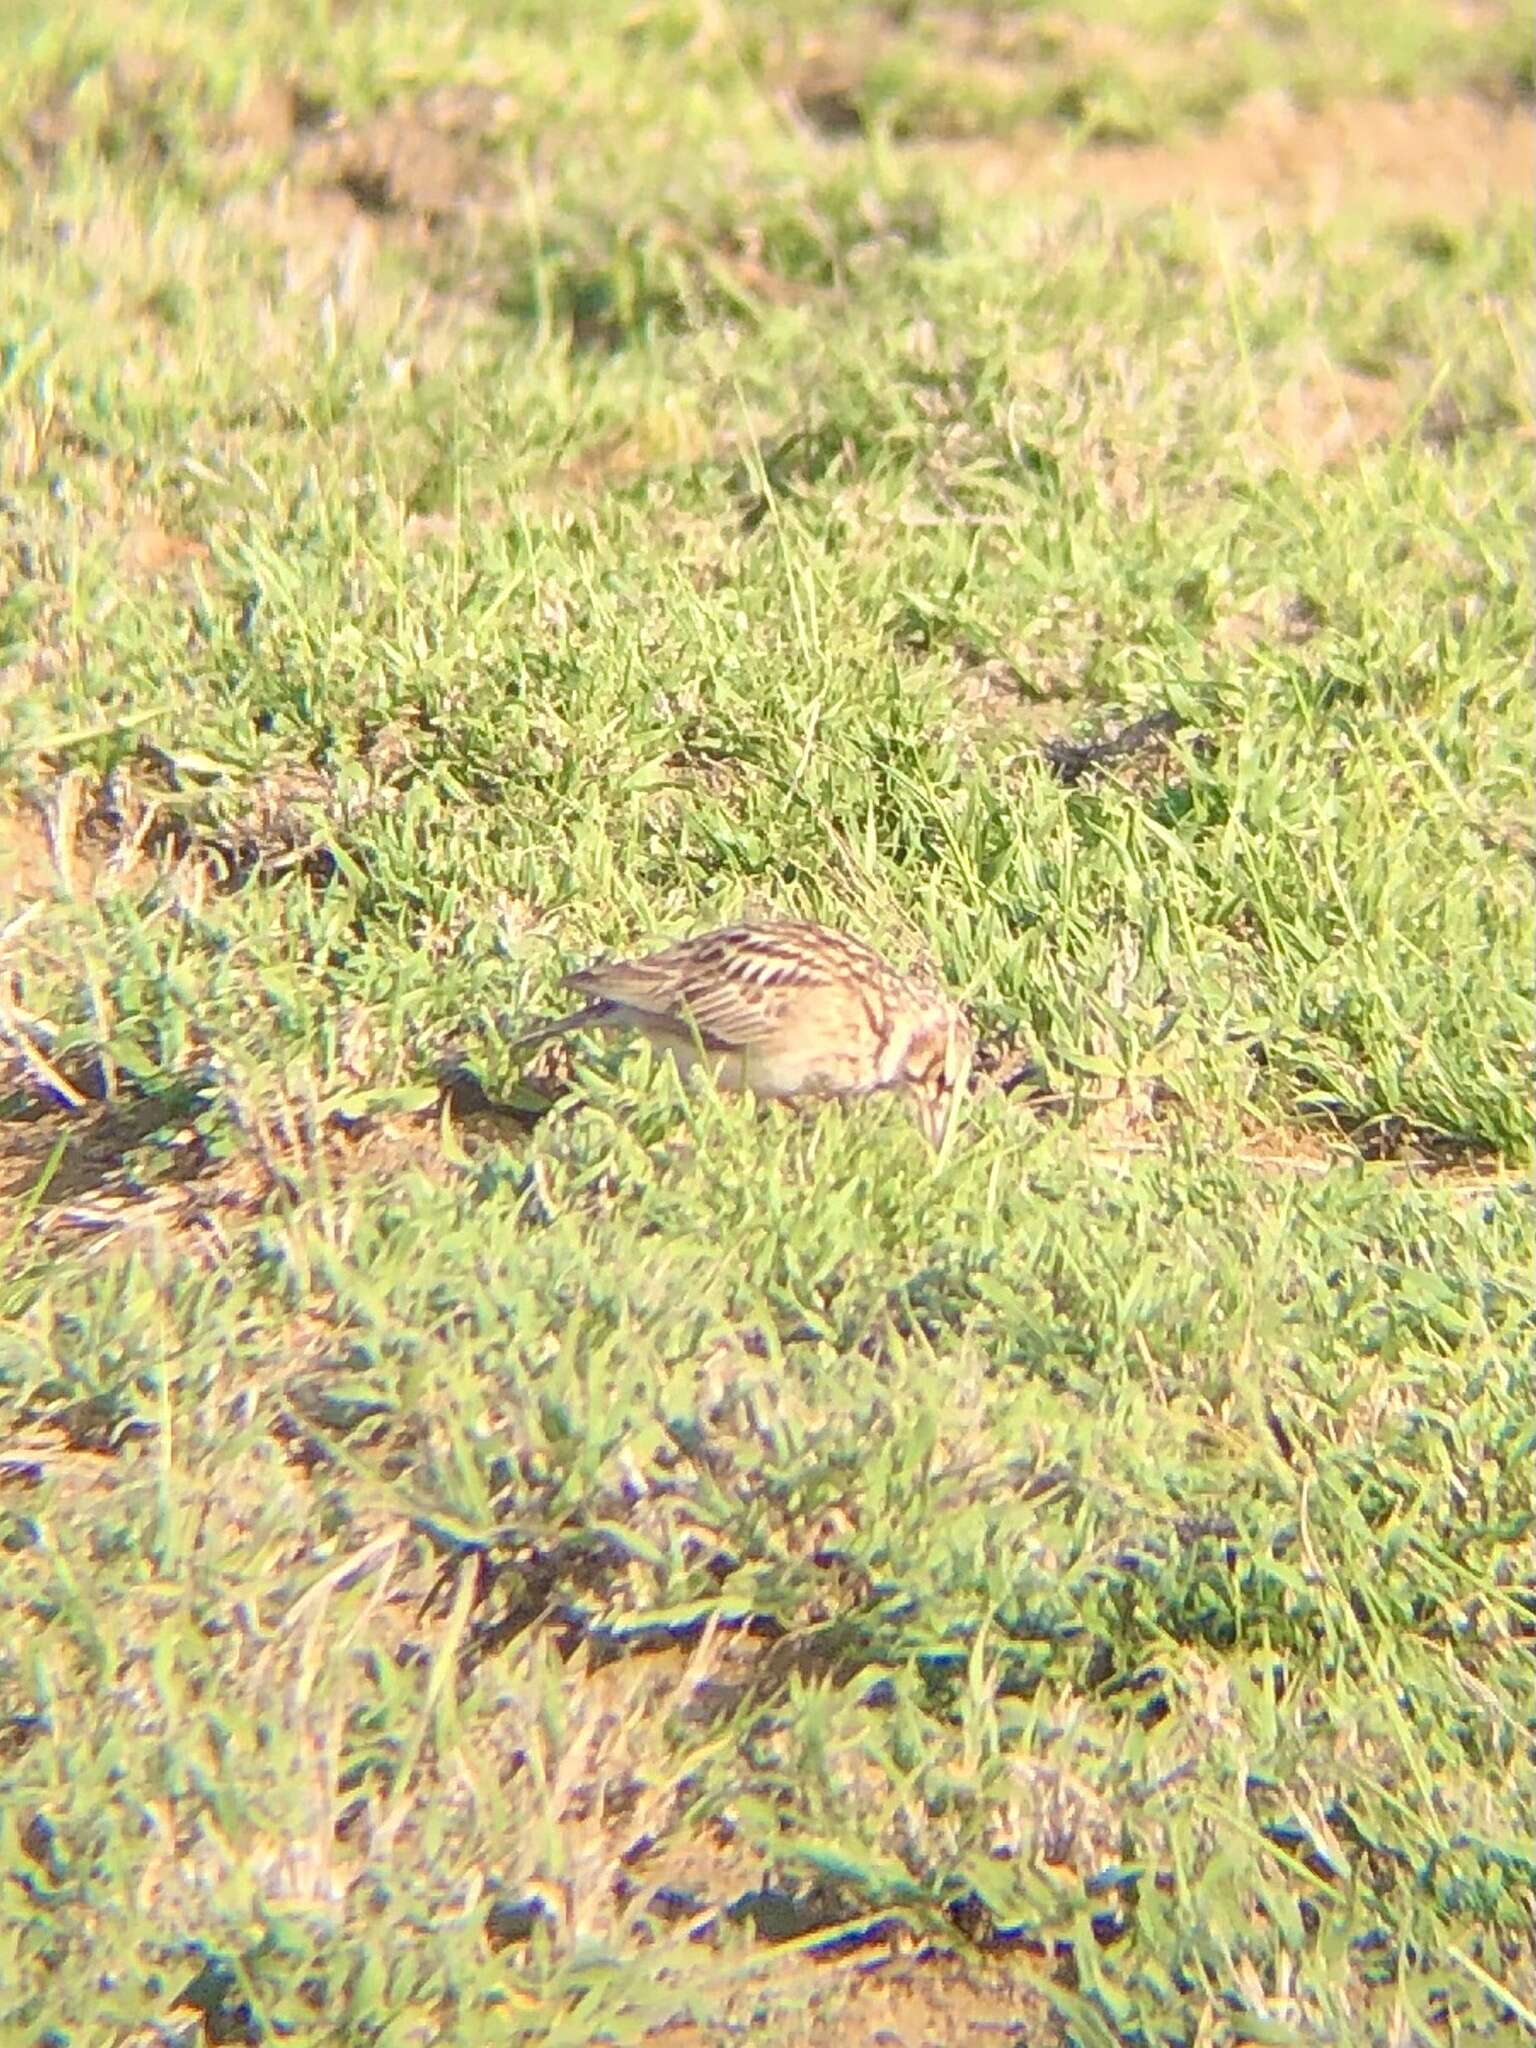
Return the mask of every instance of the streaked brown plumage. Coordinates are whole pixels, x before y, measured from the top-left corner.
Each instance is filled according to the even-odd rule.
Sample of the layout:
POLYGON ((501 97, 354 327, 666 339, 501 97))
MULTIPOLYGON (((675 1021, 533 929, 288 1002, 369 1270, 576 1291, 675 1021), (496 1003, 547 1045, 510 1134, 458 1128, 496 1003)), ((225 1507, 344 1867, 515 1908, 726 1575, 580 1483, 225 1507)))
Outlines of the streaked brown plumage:
POLYGON ((812 923, 783 921, 733 925, 688 939, 641 959, 606 962, 569 974, 567 984, 589 999, 582 1009, 530 1031, 518 1043, 526 1046, 582 1028, 635 1029, 687 1071, 701 1062, 712 1069, 720 1085, 774 1098, 849 1096, 894 1088, 911 1093, 928 1136, 939 1143, 970 1059, 973 1037, 963 1013, 937 982, 920 972, 901 972, 860 940, 812 923))

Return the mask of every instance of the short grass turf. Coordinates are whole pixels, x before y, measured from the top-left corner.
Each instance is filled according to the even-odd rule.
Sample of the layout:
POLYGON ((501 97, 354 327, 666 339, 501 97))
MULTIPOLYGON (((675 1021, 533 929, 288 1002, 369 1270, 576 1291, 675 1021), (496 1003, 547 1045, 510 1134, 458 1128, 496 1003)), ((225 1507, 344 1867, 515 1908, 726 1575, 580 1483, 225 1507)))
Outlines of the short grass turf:
POLYGON ((1018 2040, 1067 2048, 1516 2043, 1536 2027, 1531 1105, 1528 24, 1500 6, 1005 8, 86 5, 0 24, 0 1254, 1 2002, 28 2043, 1018 2040), (821 916, 939 964, 977 1013, 990 1071, 937 1164, 896 1102, 793 1115, 685 1092, 640 1050, 588 1045, 525 1076, 508 1024, 554 1002, 566 967, 753 908, 821 916))

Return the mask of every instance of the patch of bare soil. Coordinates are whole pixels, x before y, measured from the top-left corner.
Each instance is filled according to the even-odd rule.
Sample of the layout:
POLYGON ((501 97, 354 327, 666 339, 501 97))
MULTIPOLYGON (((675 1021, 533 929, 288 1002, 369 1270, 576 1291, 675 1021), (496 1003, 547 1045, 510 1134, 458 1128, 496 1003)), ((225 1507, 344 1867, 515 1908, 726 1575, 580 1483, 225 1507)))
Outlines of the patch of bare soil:
MULTIPOLYGON (((897 36, 896 62, 904 67, 913 59, 898 52, 910 31, 910 8, 870 8, 845 19, 838 31, 798 34, 769 61, 768 74, 792 118, 830 141, 863 132, 876 106, 902 141, 954 141, 992 128, 1025 99, 1037 104, 1041 78, 1052 77, 1063 113, 1085 113, 1088 95, 1083 82, 1099 71, 1118 71, 1140 44, 1134 31, 1120 24, 1087 22, 1065 11, 1016 11, 989 7, 923 8, 916 94, 900 94, 895 105, 877 70, 897 36)), ((1188 62, 1188 47, 1178 50, 1177 62, 1188 62)), ((1101 108, 1096 117, 1101 123, 1111 117, 1101 108)))
MULTIPOLYGON (((1194 1137, 1208 1157, 1224 1157, 1254 1175, 1316 1177, 1369 1164, 1394 1181, 1433 1181, 1470 1197, 1529 1185, 1529 1170, 1505 1164, 1497 1147, 1476 1135, 1439 1131, 1398 1115, 1361 1116, 1340 1103, 1301 1104, 1276 1117, 1248 1110, 1235 1131, 1158 1075, 1119 1078, 1083 1073, 1052 1076, 1037 1058, 1039 1047, 1007 1033, 979 1047, 971 1085, 974 1092, 1000 1091, 1020 1113, 1043 1122, 1071 1116, 1078 1120, 1086 1152, 1112 1168, 1139 1156, 1170 1156, 1194 1137)), ((1265 1063, 1262 1046, 1249 1048, 1257 1067, 1265 1063)), ((1101 1051, 1108 1057, 1113 1049, 1106 1035, 1101 1051)))
POLYGON ((220 1082, 212 1070, 159 1076, 151 1087, 132 1084, 99 1057, 61 1052, 57 1027, 29 1007, 27 967, 50 948, 49 916, 148 880, 184 906, 197 906, 210 891, 237 886, 259 869, 329 861, 316 821, 328 791, 313 774, 281 772, 252 784, 237 812, 219 824, 204 811, 202 791, 187 789, 174 761, 146 744, 139 758, 99 784, 79 771, 59 773, 45 797, 0 811, 0 1203, 33 1201, 41 1225, 96 1229, 151 1222, 189 1229, 209 1205, 252 1208, 281 1183, 282 1136, 274 1124, 245 1172, 228 1165, 216 1190, 204 1185, 212 1164, 199 1118, 219 1099, 220 1082))
POLYGON ((1323 469, 1355 457, 1361 448, 1390 439, 1401 426, 1409 411, 1410 393, 1400 382, 1332 365, 1284 386, 1262 409, 1263 428, 1292 461, 1307 469, 1323 469))
POLYGON ((137 580, 153 582, 170 577, 190 564, 207 560, 210 552, 206 543, 193 537, 169 531, 156 517, 146 511, 126 527, 119 544, 119 563, 125 574, 137 580))
MULTIPOLYGON (((475 85, 445 86, 393 103, 364 121, 350 123, 328 97, 295 77, 254 79, 229 119, 208 138, 229 169, 238 170, 275 157, 298 182, 343 192, 359 211, 378 216, 415 216, 436 221, 484 196, 492 183, 490 168, 496 144, 519 119, 520 105, 513 91, 475 85)), ((152 117, 160 99, 175 85, 152 70, 141 77, 120 65, 115 69, 113 95, 120 120, 152 132, 152 117)))
POLYGON ((365 1019, 355 1019, 347 1072, 321 1085, 253 1090, 235 1085, 213 1056, 145 1087, 106 1074, 95 1061, 53 1061, 45 1032, 0 993, 0 1203, 31 1201, 35 1227, 55 1238, 145 1228, 190 1250, 222 1256, 234 1235, 264 1214, 299 1201, 318 1184, 389 1187, 413 1171, 445 1182, 461 1171, 464 1160, 523 1139, 556 1098, 529 1087, 512 1102, 495 1101, 457 1070, 445 1070, 435 1087, 393 1089, 371 1085, 365 1019))
MULTIPOLYGON (((783 2048, 925 2048, 982 2048, 1052 2048, 1066 2038, 1044 1995, 1022 1970, 965 1968, 949 1956, 928 1954, 908 1958, 796 1964, 764 1973, 758 1981, 800 2010, 774 2012, 772 2040, 783 2048)), ((690 2022, 664 2028, 649 2037, 665 2048, 709 2048, 742 2040, 742 2020, 722 2018, 718 2026, 690 2022)))
POLYGON ((30 808, 0 812, 0 928, 28 904, 47 897, 59 878, 42 813, 30 808))
POLYGON ((1468 95, 1411 101, 1340 100, 1312 112, 1299 108, 1284 94, 1264 94, 1241 103, 1219 129, 1168 144, 1097 143, 1075 148, 1054 125, 1032 124, 1008 141, 954 146, 945 154, 961 161, 980 191, 997 193, 1044 184, 1069 186, 1074 193, 1145 207, 1193 201, 1223 212, 1249 212, 1258 204, 1325 217, 1367 194, 1374 208, 1437 219, 1472 220, 1500 200, 1530 195, 1533 165, 1529 113, 1468 95))
POLYGON ((506 196, 504 175, 496 166, 496 145, 518 118, 518 102, 511 92, 478 87, 444 88, 381 110, 369 120, 353 125, 331 115, 322 122, 296 120, 288 158, 297 182, 344 196, 358 212, 401 228, 436 228, 506 196))
MULTIPOLYGON (((212 159, 230 216, 245 228, 266 230, 298 257, 353 251, 353 261, 364 262, 367 245, 382 235, 420 245, 444 227, 472 220, 483 204, 507 200, 506 179, 495 163, 499 143, 520 112, 512 91, 469 85, 404 96, 366 120, 351 123, 324 93, 294 76, 253 79, 230 115, 204 123, 196 145, 212 159)), ((94 118, 96 147, 110 157, 168 166, 186 144, 181 130, 187 85, 172 68, 152 58, 119 57, 107 71, 105 112, 94 118)), ((72 95, 62 92, 36 106, 19 125, 24 162, 35 176, 46 179, 66 145, 84 140, 85 119, 72 95)))

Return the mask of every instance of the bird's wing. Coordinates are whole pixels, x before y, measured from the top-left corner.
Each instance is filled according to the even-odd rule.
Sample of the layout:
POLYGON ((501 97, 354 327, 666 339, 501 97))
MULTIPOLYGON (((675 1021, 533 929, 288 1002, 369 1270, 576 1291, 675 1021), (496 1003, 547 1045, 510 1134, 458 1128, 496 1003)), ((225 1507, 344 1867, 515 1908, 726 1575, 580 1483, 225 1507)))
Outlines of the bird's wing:
POLYGON ((743 926, 689 940, 643 960, 606 963, 568 975, 567 983, 578 991, 693 1030, 713 1049, 743 1048, 771 1039, 781 1027, 786 1011, 809 990, 824 986, 835 976, 826 962, 786 944, 771 931, 743 926))

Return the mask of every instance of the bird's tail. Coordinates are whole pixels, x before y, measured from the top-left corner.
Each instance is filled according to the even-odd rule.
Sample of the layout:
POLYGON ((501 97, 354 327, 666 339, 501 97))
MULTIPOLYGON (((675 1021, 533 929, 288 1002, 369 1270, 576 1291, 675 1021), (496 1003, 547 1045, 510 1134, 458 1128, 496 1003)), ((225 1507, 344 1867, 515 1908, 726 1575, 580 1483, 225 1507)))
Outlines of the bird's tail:
POLYGON ((520 1032, 509 1041, 508 1051, 529 1051, 548 1041, 593 1024, 602 1022, 611 1006, 605 1001, 599 1000, 588 1004, 579 1009, 560 1018, 539 1022, 520 1032))

